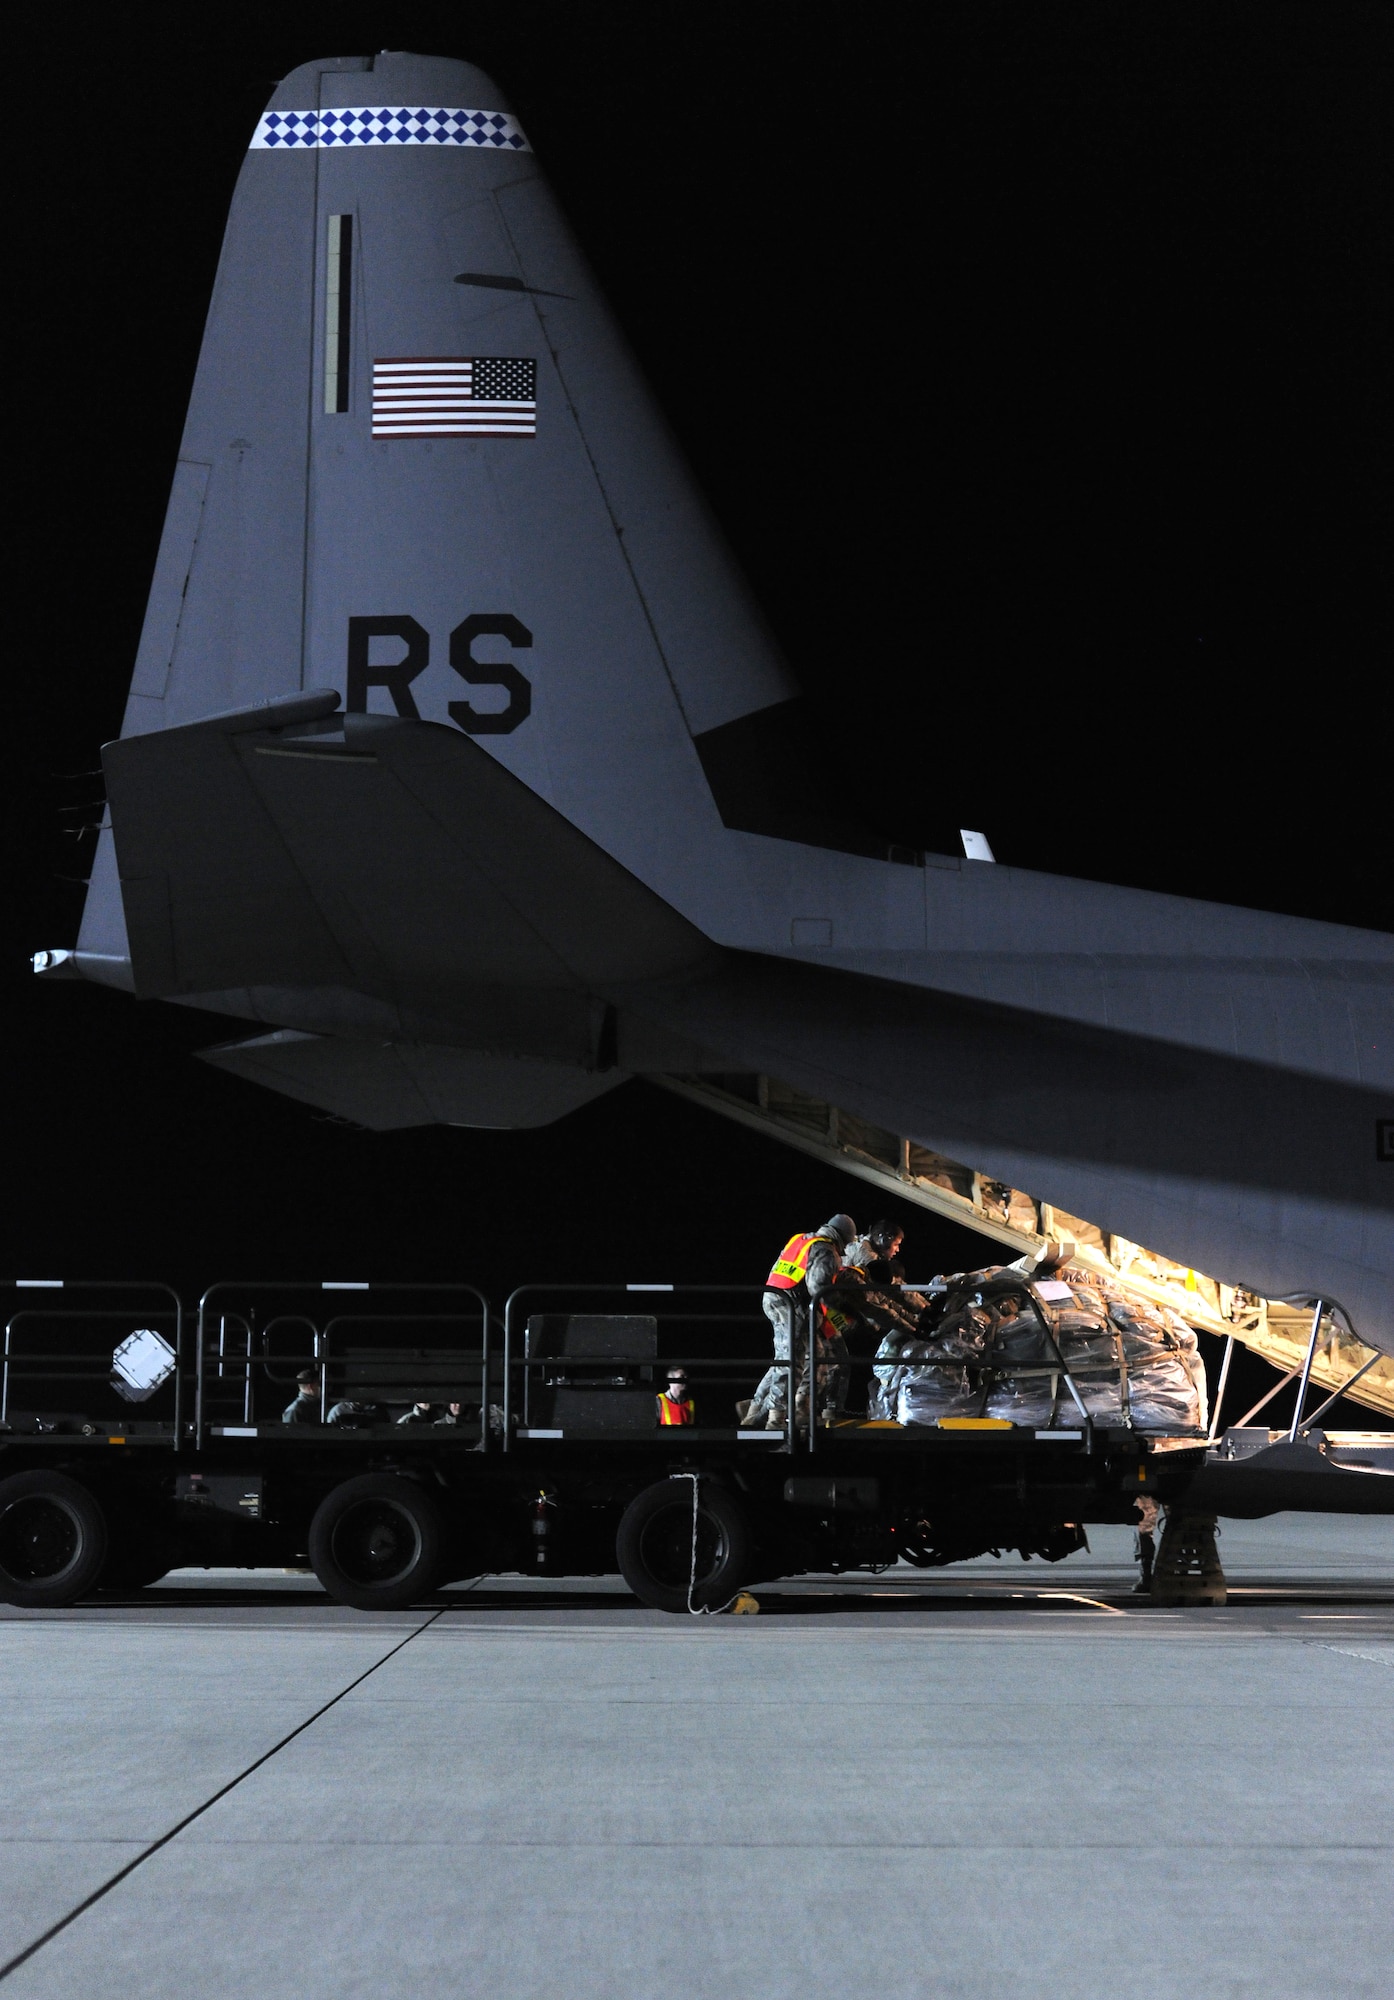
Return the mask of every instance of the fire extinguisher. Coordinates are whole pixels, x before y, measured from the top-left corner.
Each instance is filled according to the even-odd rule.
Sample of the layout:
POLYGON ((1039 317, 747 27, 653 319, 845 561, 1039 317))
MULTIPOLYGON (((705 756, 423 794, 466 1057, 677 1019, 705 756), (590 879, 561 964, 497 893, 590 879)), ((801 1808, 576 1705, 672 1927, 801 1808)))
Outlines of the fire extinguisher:
POLYGON ((534 1569, 538 1571, 546 1570, 548 1562, 548 1546, 551 1524, 548 1519, 548 1510, 556 1507, 555 1497, 545 1489, 540 1489, 532 1507, 532 1530, 535 1554, 534 1569))

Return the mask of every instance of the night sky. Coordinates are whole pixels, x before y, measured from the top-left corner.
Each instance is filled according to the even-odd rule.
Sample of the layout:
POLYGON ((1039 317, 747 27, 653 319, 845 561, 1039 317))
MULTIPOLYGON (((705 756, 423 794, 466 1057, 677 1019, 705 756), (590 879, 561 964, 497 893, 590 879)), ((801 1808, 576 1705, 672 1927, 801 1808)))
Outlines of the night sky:
MULTIPOLYGON (((843 1205, 867 1220, 869 1189, 637 1083, 541 1134, 359 1133, 188 1058, 248 1027, 30 976, 31 951, 75 942, 98 746, 118 730, 228 203, 247 138, 277 79, 300 61, 391 46, 477 62, 507 91, 825 728, 816 784, 848 788, 902 842, 939 847, 959 824, 986 829, 1000 861, 1386 929, 1394 918, 1390 848, 1389 15, 1383 6, 1072 7, 496 0, 492 4, 34 11, 11 43, 18 139, 11 179, 10 571, 4 952, 8 1263, 27 1273, 166 1276, 186 1288, 244 1273, 472 1276, 495 1296, 527 1277, 761 1278, 783 1238, 843 1205), (827 381, 868 389, 830 422, 827 381)), ((992 1260, 992 1246, 913 1210, 909 1258, 918 1273, 992 1260)))

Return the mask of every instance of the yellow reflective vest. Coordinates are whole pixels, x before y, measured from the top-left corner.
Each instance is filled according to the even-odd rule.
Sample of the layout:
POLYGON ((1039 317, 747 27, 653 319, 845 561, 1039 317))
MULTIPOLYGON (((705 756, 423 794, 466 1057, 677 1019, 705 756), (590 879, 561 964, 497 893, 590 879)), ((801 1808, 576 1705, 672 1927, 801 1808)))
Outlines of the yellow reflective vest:
POLYGON ((812 1246, 819 1242, 832 1242, 832 1238, 819 1232, 810 1232, 792 1237, 776 1260, 766 1281, 766 1289, 791 1290, 804 1283, 812 1246))

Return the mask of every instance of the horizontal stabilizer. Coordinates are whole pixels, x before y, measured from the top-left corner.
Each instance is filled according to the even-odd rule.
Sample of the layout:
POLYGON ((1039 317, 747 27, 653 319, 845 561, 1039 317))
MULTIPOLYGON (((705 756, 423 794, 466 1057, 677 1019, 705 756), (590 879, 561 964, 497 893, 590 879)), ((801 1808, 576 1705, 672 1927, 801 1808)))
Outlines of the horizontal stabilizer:
POLYGON ((188 996, 254 986, 341 987, 449 1013, 451 996, 479 987, 596 991, 614 982, 667 977, 699 962, 709 949, 701 934, 461 732, 432 724, 354 713, 277 728, 275 706, 113 742, 103 751, 137 994, 146 997, 188 996))
POLYGON ((483 1128, 529 1128, 551 1123, 626 1080, 620 1071, 599 1074, 571 1066, 423 1045, 383 1044, 282 1031, 202 1051, 202 1058, 216 1067, 378 1132, 436 1123, 483 1128))

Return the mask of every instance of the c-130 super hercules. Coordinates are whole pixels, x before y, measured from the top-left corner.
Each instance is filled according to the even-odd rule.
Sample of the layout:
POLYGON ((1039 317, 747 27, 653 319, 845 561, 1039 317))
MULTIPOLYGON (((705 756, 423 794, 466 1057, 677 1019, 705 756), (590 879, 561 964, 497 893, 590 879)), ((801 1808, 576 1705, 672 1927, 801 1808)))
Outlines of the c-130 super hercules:
POLYGON ((232 208, 121 739, 105 750, 109 805, 76 952, 39 954, 40 967, 254 1020, 274 1030, 213 1054, 223 1066, 368 1124, 542 1125, 636 1075, 766 1075, 1237 1287, 1340 1300, 1365 1339, 1394 1354, 1394 941, 1376 934, 959 860, 886 851, 781 780, 784 726, 797 693, 641 381, 502 93, 481 72, 452 61, 387 54, 304 65, 283 81, 253 137, 232 208))

